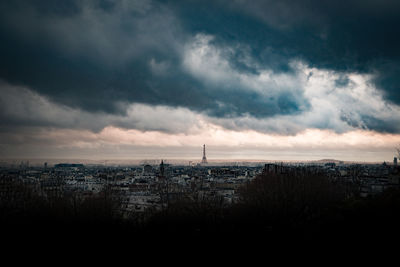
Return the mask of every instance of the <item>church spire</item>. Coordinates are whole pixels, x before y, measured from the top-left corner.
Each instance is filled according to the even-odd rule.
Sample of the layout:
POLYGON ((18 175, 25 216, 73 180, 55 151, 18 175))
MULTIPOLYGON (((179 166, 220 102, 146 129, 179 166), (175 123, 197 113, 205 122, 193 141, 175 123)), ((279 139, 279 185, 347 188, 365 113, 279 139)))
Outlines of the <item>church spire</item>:
POLYGON ((160 166, 160 178, 165 178, 165 170, 163 161, 162 159, 160 166))

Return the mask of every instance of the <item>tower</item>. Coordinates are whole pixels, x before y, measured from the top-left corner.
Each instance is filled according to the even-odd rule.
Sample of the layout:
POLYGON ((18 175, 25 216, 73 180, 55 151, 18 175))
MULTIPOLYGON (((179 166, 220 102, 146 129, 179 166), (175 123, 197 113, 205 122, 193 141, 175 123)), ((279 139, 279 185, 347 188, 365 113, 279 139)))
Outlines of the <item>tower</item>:
POLYGON ((203 146, 203 155, 201 163, 203 164, 207 164, 206 154, 205 149, 205 143, 203 146))

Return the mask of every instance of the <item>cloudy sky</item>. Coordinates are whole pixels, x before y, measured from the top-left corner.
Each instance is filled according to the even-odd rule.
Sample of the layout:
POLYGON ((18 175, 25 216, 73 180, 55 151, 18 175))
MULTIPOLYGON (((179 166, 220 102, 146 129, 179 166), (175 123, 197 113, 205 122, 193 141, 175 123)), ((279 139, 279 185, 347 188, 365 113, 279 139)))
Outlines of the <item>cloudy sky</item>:
POLYGON ((278 0, 158 1, 154 0, 16 0, 12 1, 0 0, 0 158, 83 158, 96 159, 119 158, 174 158, 201 159, 202 145, 207 144, 209 159, 243 159, 300 160, 329 158, 368 161, 391 161, 400 142, 400 18, 400 2, 396 0, 308 0, 300 1, 278 0))

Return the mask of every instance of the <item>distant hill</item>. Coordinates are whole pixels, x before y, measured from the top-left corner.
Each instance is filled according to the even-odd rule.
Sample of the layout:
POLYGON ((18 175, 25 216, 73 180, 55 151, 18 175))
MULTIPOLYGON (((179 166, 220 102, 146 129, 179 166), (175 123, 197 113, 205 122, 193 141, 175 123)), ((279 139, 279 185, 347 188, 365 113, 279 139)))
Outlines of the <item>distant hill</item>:
POLYGON ((320 159, 322 160, 317 160, 312 162, 321 163, 342 163, 346 161, 342 161, 333 159, 320 159))

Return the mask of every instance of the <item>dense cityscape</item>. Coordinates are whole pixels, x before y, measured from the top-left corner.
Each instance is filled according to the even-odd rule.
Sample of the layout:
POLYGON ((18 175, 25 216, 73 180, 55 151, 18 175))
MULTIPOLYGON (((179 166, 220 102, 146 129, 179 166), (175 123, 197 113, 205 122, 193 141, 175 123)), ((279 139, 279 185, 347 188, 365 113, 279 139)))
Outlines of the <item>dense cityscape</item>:
POLYGON ((102 194, 108 189, 119 204, 116 208, 124 217, 129 217, 133 213, 139 213, 151 210, 155 211, 167 208, 168 203, 177 200, 188 199, 202 201, 218 199, 226 206, 240 201, 240 188, 250 184, 257 176, 264 175, 267 180, 269 174, 283 174, 291 172, 303 172, 322 173, 327 176, 332 183, 346 185, 346 198, 355 197, 366 197, 381 193, 390 188, 399 188, 400 171, 396 156, 392 163, 368 164, 361 164, 347 163, 338 161, 309 163, 285 163, 281 162, 269 163, 241 163, 223 165, 219 164, 208 163, 206 158, 204 145, 203 158, 198 163, 190 162, 187 166, 167 164, 162 159, 159 164, 145 164, 134 166, 118 166, 88 165, 72 163, 61 163, 50 166, 45 162, 42 167, 34 166, 29 166, 29 161, 21 161, 19 165, 6 164, 1 167, 0 192, 3 196, 13 189, 13 185, 21 183, 29 188, 33 193, 46 199, 62 198, 68 196, 73 196, 81 201, 87 198, 102 194))
POLYGON ((30 166, 29 161, 2 163, 0 170, 0 219, 3 229, 9 229, 13 239, 33 240, 42 237, 68 240, 72 242, 87 233, 92 236, 87 240, 94 244, 102 244, 100 240, 122 244, 122 240, 134 238, 135 242, 132 246, 147 242, 180 237, 189 238, 189 242, 206 242, 218 236, 230 241, 244 239, 251 243, 255 235, 272 241, 277 244, 290 240, 294 242, 310 242, 314 244, 328 241, 333 244, 352 235, 355 243, 363 243, 365 238, 379 242, 388 238, 388 234, 395 238, 398 233, 395 226, 398 222, 396 212, 400 198, 400 168, 395 157, 393 162, 371 163, 352 163, 334 160, 323 160, 312 162, 215 162, 207 160, 203 145, 203 158, 197 161, 190 161, 186 164, 168 164, 168 160, 149 160, 136 165, 61 163, 50 165, 46 162, 41 165, 30 166), (103 232, 99 240, 88 233, 103 232))

